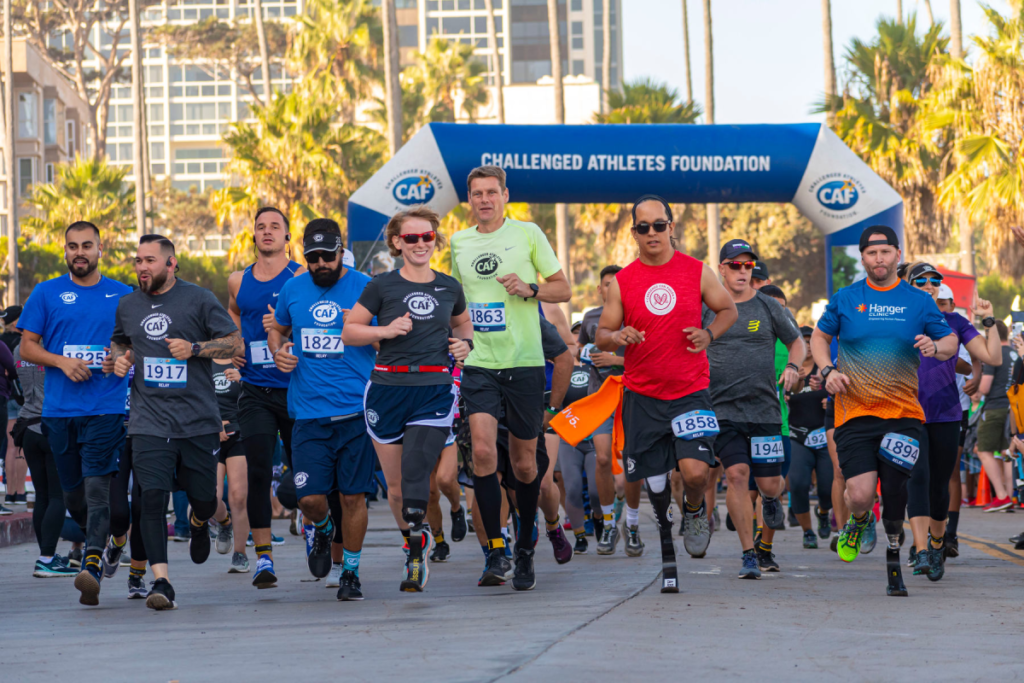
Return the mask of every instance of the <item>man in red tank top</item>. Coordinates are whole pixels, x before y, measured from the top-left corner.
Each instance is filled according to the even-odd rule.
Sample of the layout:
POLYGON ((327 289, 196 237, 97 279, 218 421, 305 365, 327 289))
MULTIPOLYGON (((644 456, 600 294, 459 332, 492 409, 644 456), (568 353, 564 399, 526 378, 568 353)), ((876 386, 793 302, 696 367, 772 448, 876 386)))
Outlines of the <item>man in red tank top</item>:
POLYGON ((618 273, 609 291, 598 328, 596 345, 607 352, 625 346, 624 392, 622 415, 625 437, 623 453, 627 482, 645 479, 658 522, 664 565, 662 592, 679 592, 668 510, 672 499, 667 476, 677 468, 682 472, 688 515, 684 513, 684 536, 691 555, 704 556, 710 537, 703 494, 714 459, 713 443, 718 430, 709 393, 709 368, 705 348, 732 325, 737 316, 735 304, 708 266, 675 250, 671 240, 675 224, 666 200, 648 194, 634 203, 632 234, 638 245, 639 258, 618 273), (717 314, 714 322, 705 329, 700 326, 702 303, 717 314))

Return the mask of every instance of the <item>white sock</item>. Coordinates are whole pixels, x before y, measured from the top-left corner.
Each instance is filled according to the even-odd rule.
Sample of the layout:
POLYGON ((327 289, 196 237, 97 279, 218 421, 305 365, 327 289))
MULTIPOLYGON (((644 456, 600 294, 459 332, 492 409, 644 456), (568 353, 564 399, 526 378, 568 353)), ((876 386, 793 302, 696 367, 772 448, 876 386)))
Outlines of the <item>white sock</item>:
POLYGON ((601 508, 603 518, 607 520, 613 518, 613 505, 602 505, 601 508))
POLYGON ((42 556, 42 555, 38 557, 38 560, 44 563, 48 564, 53 560, 53 556, 42 556))
POLYGON ((626 508, 626 523, 627 527, 632 527, 638 525, 639 517, 639 508, 632 508, 627 505, 626 508))

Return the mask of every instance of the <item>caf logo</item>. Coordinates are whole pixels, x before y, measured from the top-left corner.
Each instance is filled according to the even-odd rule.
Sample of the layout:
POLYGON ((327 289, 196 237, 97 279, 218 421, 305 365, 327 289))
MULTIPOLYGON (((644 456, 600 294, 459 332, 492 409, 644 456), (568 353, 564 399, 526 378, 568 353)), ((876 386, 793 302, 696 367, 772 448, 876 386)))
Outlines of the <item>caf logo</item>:
POLYGON ((480 276, 485 278, 492 276, 496 272, 501 261, 497 255, 492 253, 486 253, 478 257, 473 261, 472 266, 476 273, 480 276))
POLYGON ((366 410, 366 415, 368 422, 372 425, 376 425, 379 419, 378 414, 372 409, 366 410))
POLYGON ((308 480, 308 474, 304 472, 297 472, 294 476, 294 481, 296 488, 300 488, 304 487, 308 480))

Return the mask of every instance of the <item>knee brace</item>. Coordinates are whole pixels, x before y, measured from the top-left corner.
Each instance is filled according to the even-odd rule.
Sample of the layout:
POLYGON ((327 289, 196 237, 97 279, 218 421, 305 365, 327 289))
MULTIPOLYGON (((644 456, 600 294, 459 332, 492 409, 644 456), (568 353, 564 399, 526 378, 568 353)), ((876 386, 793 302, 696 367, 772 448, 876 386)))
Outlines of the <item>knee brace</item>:
POLYGON ((439 427, 419 425, 411 425, 406 427, 403 443, 403 449, 401 467, 403 498, 409 508, 427 508, 430 494, 430 476, 439 458, 447 437, 445 430, 439 427))
POLYGON ((907 506, 908 494, 907 487, 909 476, 884 462, 879 469, 879 477, 881 488, 882 518, 894 521, 903 521, 907 506))

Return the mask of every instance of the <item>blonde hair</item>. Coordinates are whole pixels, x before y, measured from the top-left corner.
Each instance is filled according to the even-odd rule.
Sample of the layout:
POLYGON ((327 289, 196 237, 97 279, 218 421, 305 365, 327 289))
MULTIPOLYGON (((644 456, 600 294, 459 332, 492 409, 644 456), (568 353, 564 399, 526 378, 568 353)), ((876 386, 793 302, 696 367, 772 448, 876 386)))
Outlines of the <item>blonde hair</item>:
POLYGON ((385 230, 385 237, 389 253, 393 256, 397 257, 401 255, 400 250, 394 246, 393 239, 401 234, 402 227, 405 221, 410 218, 418 218, 428 221, 436 234, 435 244, 437 249, 444 249, 447 245, 447 241, 444 235, 439 231, 440 217, 437 213, 425 206, 419 206, 408 210, 399 212, 391 218, 385 230))
POLYGON ((931 266, 928 262, 922 261, 916 261, 907 265, 905 270, 903 279, 909 284, 913 284, 911 281, 911 274, 918 266, 922 265, 926 265, 931 266))

